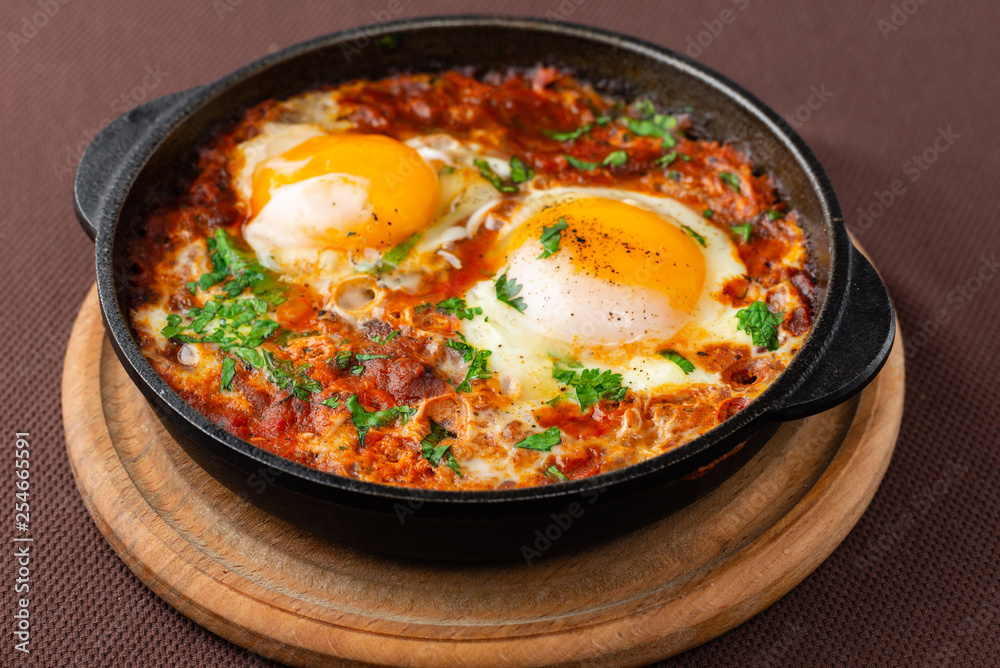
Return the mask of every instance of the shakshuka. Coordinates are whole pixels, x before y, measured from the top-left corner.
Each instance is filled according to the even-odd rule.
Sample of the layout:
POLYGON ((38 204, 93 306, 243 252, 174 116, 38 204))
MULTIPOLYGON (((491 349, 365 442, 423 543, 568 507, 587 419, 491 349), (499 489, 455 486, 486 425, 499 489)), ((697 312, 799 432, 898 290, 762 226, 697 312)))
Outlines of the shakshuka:
POLYGON ((625 467, 674 449, 741 411, 785 369, 810 330, 815 293, 808 240, 774 183, 735 142, 710 140, 696 109, 663 107, 657 100, 611 98, 557 67, 402 74, 376 81, 359 80, 257 105, 204 141, 195 173, 182 184, 168 184, 128 245, 127 295, 133 332, 148 361, 184 400, 237 437, 306 466, 364 481, 423 488, 478 490, 553 484, 625 467))

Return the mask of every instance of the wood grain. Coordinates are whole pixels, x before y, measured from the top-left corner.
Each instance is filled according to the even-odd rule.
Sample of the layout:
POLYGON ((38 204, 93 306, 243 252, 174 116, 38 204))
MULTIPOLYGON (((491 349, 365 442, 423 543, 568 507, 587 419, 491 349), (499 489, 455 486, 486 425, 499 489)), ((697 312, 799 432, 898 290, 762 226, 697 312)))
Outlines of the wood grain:
POLYGON ((63 410, 68 452, 80 492, 96 524, 120 557, 157 595, 202 626, 247 649, 294 666, 360 665, 443 666, 643 665, 694 647, 749 619, 797 585, 833 551, 863 514, 887 468, 903 414, 904 364, 900 339, 881 374, 859 397, 824 414, 784 425, 746 466, 713 493, 669 518, 616 540, 538 561, 467 565, 412 561, 364 552, 318 538, 271 518, 217 483, 192 462, 166 432, 118 362, 104 334, 94 288, 80 311, 67 352, 63 383, 63 410))

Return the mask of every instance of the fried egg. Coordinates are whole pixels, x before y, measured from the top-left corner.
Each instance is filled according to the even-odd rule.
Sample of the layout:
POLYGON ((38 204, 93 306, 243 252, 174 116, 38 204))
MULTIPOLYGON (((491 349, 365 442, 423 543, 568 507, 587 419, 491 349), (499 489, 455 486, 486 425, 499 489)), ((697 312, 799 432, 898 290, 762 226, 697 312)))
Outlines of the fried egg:
POLYGON ((497 299, 495 279, 479 282, 464 295, 470 306, 482 308, 484 316, 461 325, 468 344, 493 351, 491 365, 516 391, 519 399, 534 405, 558 395, 562 388, 553 377, 553 364, 560 361, 621 373, 623 384, 639 392, 663 392, 669 387, 717 380, 714 375, 698 368, 688 373, 659 353, 668 348, 696 349, 707 343, 742 340, 733 309, 716 299, 727 280, 746 271, 730 238, 677 200, 606 188, 559 188, 528 194, 501 229, 502 274, 519 284, 523 311, 497 299), (545 231, 564 224, 557 250, 549 255, 541 242, 545 231))

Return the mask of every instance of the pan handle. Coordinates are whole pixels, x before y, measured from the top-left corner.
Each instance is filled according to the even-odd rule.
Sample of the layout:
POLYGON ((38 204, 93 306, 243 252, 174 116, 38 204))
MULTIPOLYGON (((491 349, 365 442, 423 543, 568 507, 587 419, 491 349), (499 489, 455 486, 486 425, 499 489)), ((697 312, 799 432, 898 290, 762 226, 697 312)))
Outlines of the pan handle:
POLYGON ((816 368, 806 380, 773 415, 780 420, 798 419, 825 411, 843 402, 864 388, 880 371, 891 351, 896 332, 894 307, 885 285, 874 268, 862 254, 851 245, 851 270, 847 301, 840 321, 819 360, 816 368))
POLYGON ((133 109, 118 117, 102 129, 88 145, 78 165, 74 181, 74 209, 78 220, 87 236, 94 242, 98 233, 100 212, 106 198, 121 172, 132 160, 141 159, 145 152, 136 150, 142 147, 148 147, 159 140, 162 129, 159 122, 166 114, 192 97, 201 88, 194 88, 160 97, 133 109))

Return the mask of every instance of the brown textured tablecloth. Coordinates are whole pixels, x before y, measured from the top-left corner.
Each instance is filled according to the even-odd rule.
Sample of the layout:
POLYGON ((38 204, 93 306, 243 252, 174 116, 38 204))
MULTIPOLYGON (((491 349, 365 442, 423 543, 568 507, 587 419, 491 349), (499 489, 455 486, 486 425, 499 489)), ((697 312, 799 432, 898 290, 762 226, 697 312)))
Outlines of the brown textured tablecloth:
POLYGON ((70 183, 81 149, 103 123, 144 100, 213 80, 268 52, 328 32, 371 22, 395 8, 397 18, 443 13, 490 13, 553 16, 624 32, 688 53, 749 89, 789 120, 818 154, 840 195, 849 225, 872 256, 894 295, 908 348, 906 412, 897 451, 881 489, 865 516, 839 549, 796 589, 759 616, 702 647, 665 663, 672 666, 927 665, 1000 666, 1000 432, 997 425, 999 358, 988 345, 1000 330, 998 181, 1000 177, 1000 4, 989 0, 876 0, 870 3, 721 0, 700 3, 569 0, 482 2, 401 0, 290 3, 229 0, 150 3, 70 0, 4 0, 0 12, 3 127, 0 131, 0 272, 3 455, 0 459, 0 505, 4 510, 0 651, 3 666, 259 666, 272 664, 205 631, 156 598, 117 558, 91 521, 76 491, 64 449, 59 399, 62 357, 74 315, 93 279, 93 250, 73 217, 70 183), (31 655, 14 651, 15 562, 13 558, 14 433, 30 431, 32 475, 31 655))

